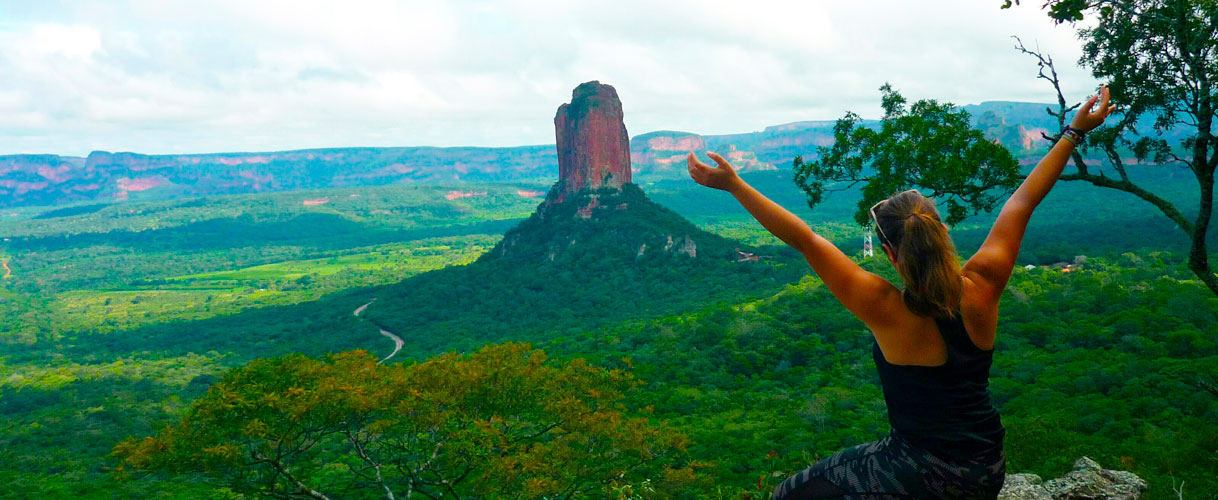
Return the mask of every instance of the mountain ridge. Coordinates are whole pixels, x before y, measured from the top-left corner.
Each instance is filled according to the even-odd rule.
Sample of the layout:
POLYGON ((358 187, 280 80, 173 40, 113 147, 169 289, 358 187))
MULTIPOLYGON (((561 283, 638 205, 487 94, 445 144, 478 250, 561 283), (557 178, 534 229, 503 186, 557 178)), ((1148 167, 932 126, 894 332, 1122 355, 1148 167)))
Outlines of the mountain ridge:
MULTIPOLYGON (((507 147, 443 147, 421 146, 323 148, 278 151, 151 155, 129 152, 94 151, 85 157, 44 154, 0 155, 0 208, 27 206, 53 206, 83 202, 169 199, 220 194, 233 194, 428 182, 503 182, 552 179, 558 163, 556 143, 507 147)), ((626 167, 642 182, 683 176, 682 160, 688 152, 719 151, 743 171, 788 169, 794 156, 811 157, 818 147, 832 144, 833 120, 807 120, 767 126, 762 131, 709 135, 680 131, 653 131, 627 138, 631 152, 626 167)), ((991 101, 961 107, 973 116, 974 125, 1018 154, 1033 153, 1045 144, 1039 133, 1054 131, 1057 121, 1043 111, 1049 104, 1006 101, 991 101)), ((864 125, 878 122, 864 119, 864 125)))

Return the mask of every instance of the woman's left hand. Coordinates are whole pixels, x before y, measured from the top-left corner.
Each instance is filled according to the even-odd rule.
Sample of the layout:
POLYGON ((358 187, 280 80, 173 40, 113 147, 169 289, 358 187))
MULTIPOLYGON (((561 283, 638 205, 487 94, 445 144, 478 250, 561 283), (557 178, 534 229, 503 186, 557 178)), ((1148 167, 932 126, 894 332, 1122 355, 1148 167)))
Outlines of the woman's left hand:
POLYGON ((1116 108, 1110 104, 1110 90, 1104 85, 1099 93, 1088 99, 1080 108, 1077 112, 1071 123, 1071 127, 1085 133, 1094 129, 1101 125, 1105 120, 1116 108), (1097 99, 1100 105, 1096 107, 1097 99))
POLYGON ((688 167, 691 178, 696 182, 701 185, 730 192, 742 183, 734 168, 721 156, 715 153, 708 153, 708 155, 719 167, 712 167, 702 162, 691 152, 687 158, 688 167))

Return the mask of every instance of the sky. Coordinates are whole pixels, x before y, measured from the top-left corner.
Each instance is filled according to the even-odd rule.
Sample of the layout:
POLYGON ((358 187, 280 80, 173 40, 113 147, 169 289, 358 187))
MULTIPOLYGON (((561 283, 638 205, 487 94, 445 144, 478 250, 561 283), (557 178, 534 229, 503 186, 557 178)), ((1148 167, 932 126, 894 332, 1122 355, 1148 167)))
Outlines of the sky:
POLYGON ((852 110, 868 119, 880 116, 879 87, 888 81, 910 100, 931 98, 963 105, 993 100, 1052 102, 1056 97, 1048 83, 1036 79, 1036 61, 1013 50, 1013 34, 1056 58, 1068 98, 1084 99, 1097 84, 1077 63, 1081 50, 1073 27, 1054 25, 1034 0, 1004 11, 1001 0, 871 1, 670 0, 402 1, 117 0, 75 2, 0 0, 0 154, 43 153, 83 156, 94 150, 166 154, 366 146, 507 146, 554 143, 553 115, 577 84, 594 79, 617 87, 631 136, 661 129, 711 134, 737 133, 800 120, 833 120, 852 110))

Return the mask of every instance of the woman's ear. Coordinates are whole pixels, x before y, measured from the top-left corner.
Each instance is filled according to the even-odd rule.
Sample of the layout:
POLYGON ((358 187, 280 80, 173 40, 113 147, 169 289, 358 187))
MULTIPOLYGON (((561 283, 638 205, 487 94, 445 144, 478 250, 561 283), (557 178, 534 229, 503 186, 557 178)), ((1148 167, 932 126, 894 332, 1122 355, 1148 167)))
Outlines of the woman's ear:
POLYGON ((892 264, 895 266, 896 264, 896 259, 895 252, 889 244, 882 244, 882 248, 892 264))

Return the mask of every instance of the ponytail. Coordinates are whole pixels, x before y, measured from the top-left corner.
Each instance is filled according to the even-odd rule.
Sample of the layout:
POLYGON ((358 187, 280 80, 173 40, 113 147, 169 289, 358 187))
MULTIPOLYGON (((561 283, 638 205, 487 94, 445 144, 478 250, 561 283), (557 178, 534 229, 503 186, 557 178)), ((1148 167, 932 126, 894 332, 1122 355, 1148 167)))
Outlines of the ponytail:
POLYGON ((957 259, 954 245, 940 221, 933 213, 915 212, 906 218, 902 240, 897 250, 897 268, 906 283, 905 302, 912 311, 919 314, 941 317, 951 317, 959 307, 962 294, 961 269, 957 259))
POLYGON ((962 295, 961 269, 954 245, 940 219, 933 201, 914 191, 893 196, 875 212, 884 232, 894 240, 886 242, 894 249, 896 269, 904 280, 906 289, 903 295, 906 306, 914 313, 925 316, 942 317, 952 317, 959 308, 962 295))

